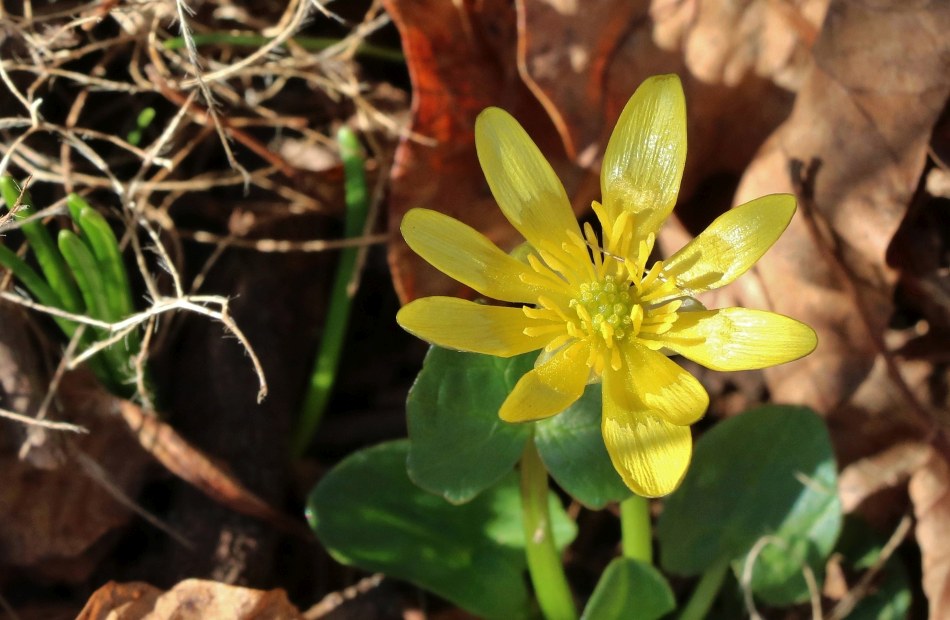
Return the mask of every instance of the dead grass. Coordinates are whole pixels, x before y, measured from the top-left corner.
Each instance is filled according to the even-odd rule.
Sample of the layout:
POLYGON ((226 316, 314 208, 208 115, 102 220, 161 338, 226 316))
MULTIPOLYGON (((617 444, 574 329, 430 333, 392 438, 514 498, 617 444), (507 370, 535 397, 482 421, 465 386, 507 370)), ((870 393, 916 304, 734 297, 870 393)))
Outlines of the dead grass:
MULTIPOLYGON (((389 21, 376 1, 359 23, 347 23, 317 0, 292 0, 273 22, 227 0, 203 4, 199 15, 184 1, 146 1, 92 2, 62 11, 56 4, 39 7, 25 1, 18 15, 0 11, 3 32, 0 99, 7 114, 0 119, 0 174, 29 175, 37 194, 55 196, 38 217, 48 218, 65 212, 62 197, 71 191, 87 196, 116 223, 123 248, 132 253, 149 305, 121 322, 106 323, 37 304, 13 289, 10 276, 2 280, 0 295, 6 301, 103 330, 108 335, 85 351, 76 351, 76 340, 67 348, 36 423, 57 430, 59 423, 44 421, 60 375, 133 331, 141 331, 145 345, 137 361, 138 399, 150 407, 143 374, 151 346, 180 313, 196 313, 218 322, 243 345, 259 381, 259 401, 267 395, 267 380, 254 349, 230 315, 228 296, 202 294, 203 276, 224 249, 232 246, 267 252, 310 252, 383 242, 383 235, 368 235, 356 240, 315 239, 304 241, 256 239, 204 230, 179 230, 169 210, 182 201, 234 187, 285 204, 288 212, 324 210, 328 207, 298 188, 299 170, 272 147, 271 140, 289 135, 313 148, 336 149, 327 127, 286 110, 284 95, 288 88, 306 89, 353 111, 352 122, 372 137, 371 130, 399 134, 401 124, 373 105, 354 58, 367 36, 389 21), (306 49, 294 40, 301 30, 321 19, 346 23, 350 34, 323 50, 306 49), (183 240, 216 245, 216 250, 191 282, 184 282, 181 252, 173 251, 183 240), (195 36, 236 31, 262 35, 271 39, 259 47, 197 44, 195 36), (135 144, 126 133, 137 114, 148 106, 158 110, 145 143, 135 144), (129 115, 104 124, 94 108, 104 97, 129 115), (222 152, 223 167, 196 168, 196 153, 222 152), (180 35, 184 45, 173 45, 180 35)), ((0 223, 0 235, 16 230, 22 223, 6 217, 0 223)), ((369 143, 376 156, 382 152, 377 144, 369 143)), ((15 412, 4 412, 5 417, 19 418, 15 412)))

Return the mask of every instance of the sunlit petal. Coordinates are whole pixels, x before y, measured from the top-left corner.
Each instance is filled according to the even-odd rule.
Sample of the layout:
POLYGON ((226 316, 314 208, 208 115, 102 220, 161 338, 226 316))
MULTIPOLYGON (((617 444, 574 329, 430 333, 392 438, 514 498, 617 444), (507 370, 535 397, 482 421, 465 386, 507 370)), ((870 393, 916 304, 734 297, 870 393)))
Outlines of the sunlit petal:
POLYGON ((615 220, 623 209, 634 213, 641 239, 657 230, 673 208, 678 194, 686 156, 686 121, 685 98, 679 78, 671 74, 652 77, 643 82, 627 103, 609 140, 602 167, 601 188, 604 206, 611 220, 615 220))
POLYGON ((768 367, 796 360, 812 352, 817 345, 817 336, 812 328, 791 318, 776 313, 742 308, 727 308, 713 311, 682 312, 670 331, 663 335, 663 345, 667 348, 713 370, 726 371, 748 370, 768 367))
POLYGON ((416 208, 406 213, 401 224, 401 231, 408 245, 419 255, 439 270, 484 295, 499 300, 515 302, 535 301, 539 293, 539 288, 525 285, 520 276, 533 272, 528 266, 502 251, 483 235, 462 222, 436 211, 416 208))
POLYGON ((664 355, 639 345, 629 344, 622 347, 623 370, 612 374, 610 386, 613 391, 610 396, 620 408, 631 410, 645 407, 670 424, 679 425, 693 424, 703 416, 709 404, 708 394, 699 381, 683 368, 664 355))
POLYGON ((617 373, 611 372, 605 375, 602 433, 608 453, 615 468, 629 488, 639 495, 646 497, 659 497, 669 494, 678 487, 686 473, 692 454, 692 440, 690 427, 670 424, 649 410, 645 404, 629 400, 623 403, 615 402, 611 395, 617 391, 609 384, 619 378, 617 373))
POLYGON ((579 227, 562 184, 540 151, 517 121, 508 113, 498 108, 487 108, 477 117, 475 131, 477 155, 492 193, 505 216, 525 238, 536 247, 553 243, 557 247, 568 238, 568 230, 580 235, 579 227))
POLYGON ((490 306, 450 297, 428 297, 413 301, 402 308, 397 315, 397 322, 402 328, 416 336, 431 343, 449 349, 508 357, 542 348, 551 337, 526 336, 523 331, 526 327, 538 323, 526 317, 520 308, 490 306))
POLYGON ((577 400, 583 393, 589 374, 587 363, 589 355, 589 344, 581 341, 567 347, 533 370, 525 374, 517 383, 498 413, 502 419, 509 422, 523 422, 545 418, 561 412, 577 400))
POLYGON ((748 270, 775 242, 787 227, 796 209, 795 198, 787 194, 777 194, 763 197, 744 204, 728 211, 715 220, 709 227, 665 262, 663 276, 674 277, 679 287, 691 293, 706 291, 726 285, 748 270))

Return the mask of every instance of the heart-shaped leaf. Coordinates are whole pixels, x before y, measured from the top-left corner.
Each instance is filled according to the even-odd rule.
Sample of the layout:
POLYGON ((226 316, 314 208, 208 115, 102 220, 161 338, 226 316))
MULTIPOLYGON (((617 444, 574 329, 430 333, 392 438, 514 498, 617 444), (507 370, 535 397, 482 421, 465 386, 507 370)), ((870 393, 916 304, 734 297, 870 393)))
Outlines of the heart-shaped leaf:
POLYGON ((513 425, 502 421, 497 415, 501 405, 519 378, 532 367, 536 354, 528 354, 509 359, 477 354, 456 352, 432 346, 407 400, 408 430, 410 445, 407 465, 410 477, 416 484, 455 503, 466 503, 510 472, 520 456, 531 431, 530 425, 513 425))
POLYGON ((819 577, 841 529, 841 506, 836 492, 837 478, 832 445, 823 421, 807 408, 772 406, 751 411, 716 425, 697 442, 694 458, 683 484, 668 500, 657 525, 662 564, 669 572, 696 576, 722 558, 736 560, 737 575, 751 569, 751 586, 756 595, 770 604, 783 605, 808 599, 808 591, 802 568, 807 565, 819 577))

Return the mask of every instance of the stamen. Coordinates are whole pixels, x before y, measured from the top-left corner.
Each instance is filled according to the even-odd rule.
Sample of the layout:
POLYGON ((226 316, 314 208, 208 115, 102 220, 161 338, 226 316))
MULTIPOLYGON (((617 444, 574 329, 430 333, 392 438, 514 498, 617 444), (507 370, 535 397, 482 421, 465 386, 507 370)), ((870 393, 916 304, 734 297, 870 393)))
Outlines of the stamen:
POLYGON ((527 327, 523 330, 523 334, 532 337, 546 336, 565 331, 565 325, 562 323, 556 323, 558 324, 539 326, 531 326, 527 327))
POLYGON ((663 268, 663 261, 657 261, 640 283, 638 288, 642 290, 647 288, 657 280, 663 268))
POLYGON ((613 370, 618 371, 622 368, 622 361, 619 349, 620 348, 613 348, 611 359, 611 366, 613 370))

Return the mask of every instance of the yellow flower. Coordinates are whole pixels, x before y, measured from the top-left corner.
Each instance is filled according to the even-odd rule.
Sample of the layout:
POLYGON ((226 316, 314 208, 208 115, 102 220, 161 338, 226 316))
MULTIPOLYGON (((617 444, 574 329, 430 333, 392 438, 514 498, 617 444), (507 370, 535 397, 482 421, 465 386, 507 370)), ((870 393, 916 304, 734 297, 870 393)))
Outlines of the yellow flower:
POLYGON ((729 210, 671 258, 647 265, 659 227, 674 208, 687 151, 685 101, 679 77, 669 74, 645 80, 626 105, 606 148, 601 175, 602 204, 592 204, 603 231, 600 240, 590 225, 578 226, 564 188, 544 157, 515 119, 500 109, 488 108, 478 116, 475 133, 478 157, 491 190, 505 216, 531 245, 525 262, 508 255, 471 227, 432 210, 414 209, 405 215, 400 229, 410 247, 435 267, 485 296, 518 306, 493 306, 447 297, 426 297, 407 304, 396 316, 400 326, 422 339, 446 348, 506 357, 542 349, 536 367, 521 378, 500 409, 499 416, 507 422, 535 421, 561 412, 580 397, 588 383, 603 378, 602 434, 612 463, 627 485, 638 494, 652 498, 673 492, 684 476, 692 454, 691 424, 703 416, 709 396, 695 378, 666 356, 675 353, 718 371, 758 369, 798 359, 815 349, 817 337, 810 327, 780 314, 740 308, 706 310, 693 296, 727 284, 749 269, 785 230, 797 207, 791 195, 770 195, 729 210))

